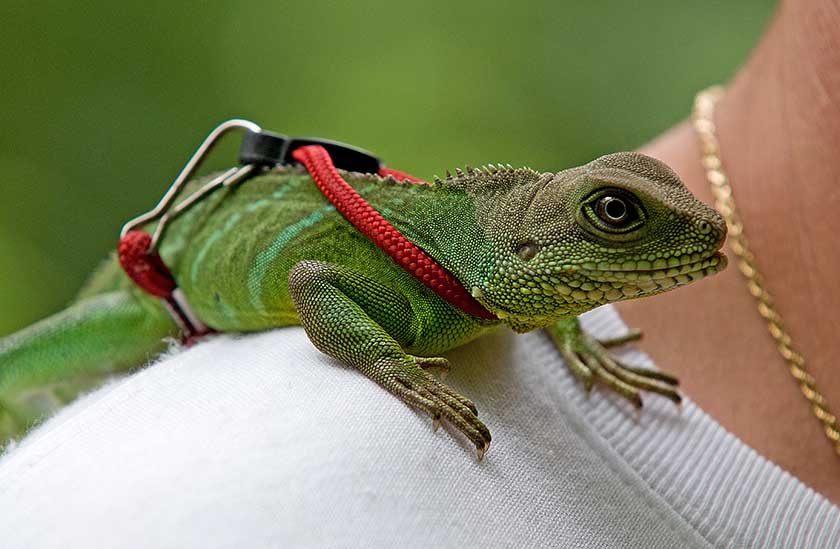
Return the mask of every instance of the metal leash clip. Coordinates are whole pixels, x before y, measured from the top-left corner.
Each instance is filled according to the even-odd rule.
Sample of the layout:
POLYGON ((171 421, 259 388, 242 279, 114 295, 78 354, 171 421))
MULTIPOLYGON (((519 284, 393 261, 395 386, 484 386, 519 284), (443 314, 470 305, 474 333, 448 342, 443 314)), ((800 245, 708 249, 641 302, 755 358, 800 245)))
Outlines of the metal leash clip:
POLYGON ((327 149, 337 167, 347 171, 378 173, 382 168, 382 162, 371 153, 362 149, 338 142, 316 138, 294 138, 264 130, 255 123, 241 119, 231 119, 220 124, 204 139, 162 198, 153 209, 130 220, 122 227, 118 252, 120 262, 127 275, 143 290, 162 299, 171 315, 181 329, 185 341, 189 342, 212 331, 198 319, 157 251, 169 223, 174 219, 217 189, 238 184, 260 171, 280 165, 297 163, 292 157, 293 151, 301 146, 317 144, 327 149), (173 207, 175 201, 187 183, 196 173, 201 164, 222 137, 236 130, 245 131, 239 153, 239 166, 232 167, 213 178, 173 207), (152 235, 140 230, 141 226, 159 220, 152 235))

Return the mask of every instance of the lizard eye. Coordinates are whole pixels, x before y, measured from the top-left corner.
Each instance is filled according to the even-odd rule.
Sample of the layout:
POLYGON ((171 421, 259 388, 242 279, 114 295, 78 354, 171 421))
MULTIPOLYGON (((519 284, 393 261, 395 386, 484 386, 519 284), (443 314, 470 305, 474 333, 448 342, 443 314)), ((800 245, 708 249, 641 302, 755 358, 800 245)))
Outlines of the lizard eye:
POLYGON ((583 211, 586 215, 587 220, 597 229, 609 233, 625 233, 635 230, 644 223, 644 212, 633 197, 626 192, 616 189, 606 189, 597 193, 584 204, 583 211))
POLYGON ((620 225, 624 223, 627 218, 631 216, 631 210, 623 199, 618 197, 608 195, 598 199, 595 205, 595 211, 599 218, 612 225, 620 225))

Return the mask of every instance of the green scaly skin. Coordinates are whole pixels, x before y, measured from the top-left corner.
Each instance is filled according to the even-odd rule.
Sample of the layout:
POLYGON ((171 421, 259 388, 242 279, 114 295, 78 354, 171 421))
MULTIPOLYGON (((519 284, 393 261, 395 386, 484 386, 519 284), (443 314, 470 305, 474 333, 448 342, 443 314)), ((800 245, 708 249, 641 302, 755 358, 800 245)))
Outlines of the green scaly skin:
MULTIPOLYGON (((491 440, 472 401, 445 386, 428 370, 449 368, 442 353, 505 325, 520 333, 546 327, 569 367, 588 388, 597 380, 640 406, 639 390, 654 391, 679 402, 675 379, 665 374, 623 366, 605 348, 624 341, 598 342, 582 331, 576 316, 599 305, 660 293, 722 270, 727 262, 719 250, 725 236, 725 223, 715 211, 696 200, 666 165, 637 153, 617 153, 556 174, 497 166, 466 170, 428 187, 367 174, 343 173, 348 182, 400 232, 453 273, 481 304, 498 316, 498 321, 477 320, 454 308, 405 272, 339 215, 300 167, 279 168, 212 195, 169 225, 161 253, 196 313, 207 325, 220 331, 248 332, 300 324, 319 350, 354 367, 409 404, 430 413, 435 425, 443 417, 473 441, 482 457, 491 440), (621 198, 628 216, 617 224, 605 218, 606 196, 621 198)), ((161 340, 176 333, 161 304, 134 289, 112 258, 94 275, 71 308, 0 341, 0 405, 7 413, 0 427, 6 436, 16 436, 46 413, 104 376, 140 365, 161 350, 161 340), (55 399, 57 386, 65 396, 55 399)))

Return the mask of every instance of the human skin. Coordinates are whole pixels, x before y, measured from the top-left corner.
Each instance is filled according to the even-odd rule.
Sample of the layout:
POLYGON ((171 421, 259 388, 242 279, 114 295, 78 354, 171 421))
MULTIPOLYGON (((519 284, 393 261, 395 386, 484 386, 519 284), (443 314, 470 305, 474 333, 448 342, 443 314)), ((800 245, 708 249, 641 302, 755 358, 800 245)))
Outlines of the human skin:
MULTIPOLYGON (((840 379, 836 365, 840 347, 840 255, 837 242, 840 231, 840 2, 828 0, 782 1, 774 20, 748 61, 729 85, 715 117, 722 158, 751 246, 792 339, 835 413, 840 412, 840 379)), ((736 436, 834 502, 840 504, 840 460, 776 349, 738 268, 729 269, 702 284, 648 299, 617 305, 627 323, 652 335, 642 346, 656 363, 679 376, 686 394, 736 436)), ((684 122, 640 150, 669 164, 697 197, 709 203, 714 201, 700 161, 700 147, 691 127, 684 122)))

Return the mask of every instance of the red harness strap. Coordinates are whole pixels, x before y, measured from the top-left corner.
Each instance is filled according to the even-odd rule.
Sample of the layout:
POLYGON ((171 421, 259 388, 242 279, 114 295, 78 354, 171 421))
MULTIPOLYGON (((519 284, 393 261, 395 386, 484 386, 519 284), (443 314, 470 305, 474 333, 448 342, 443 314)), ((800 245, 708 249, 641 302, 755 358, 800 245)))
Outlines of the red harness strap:
MULTIPOLYGON (((326 197, 348 221, 415 278, 453 306, 472 316, 489 320, 497 320, 496 316, 481 305, 463 286, 455 277, 421 249, 404 236, 356 192, 339 174, 326 150, 318 145, 307 145, 297 149, 292 153, 293 158, 304 165, 318 187, 326 197)), ((418 182, 423 181, 395 171, 390 171, 389 175, 418 182)))
MULTIPOLYGON (((404 236, 365 201, 338 173, 326 149, 319 145, 306 145, 295 150, 292 157, 304 165, 320 190, 345 218, 415 278, 449 303, 468 314, 482 319, 497 320, 496 316, 485 308, 467 292, 457 279, 431 257, 404 236)), ((118 258, 123 269, 135 284, 148 293, 162 299, 182 330, 185 342, 189 344, 201 336, 212 331, 193 315, 185 299, 178 289, 174 277, 157 252, 151 249, 152 236, 141 230, 132 230, 125 234, 118 244, 118 258)), ((379 175, 422 184, 426 182, 397 170, 381 167, 379 175)))

